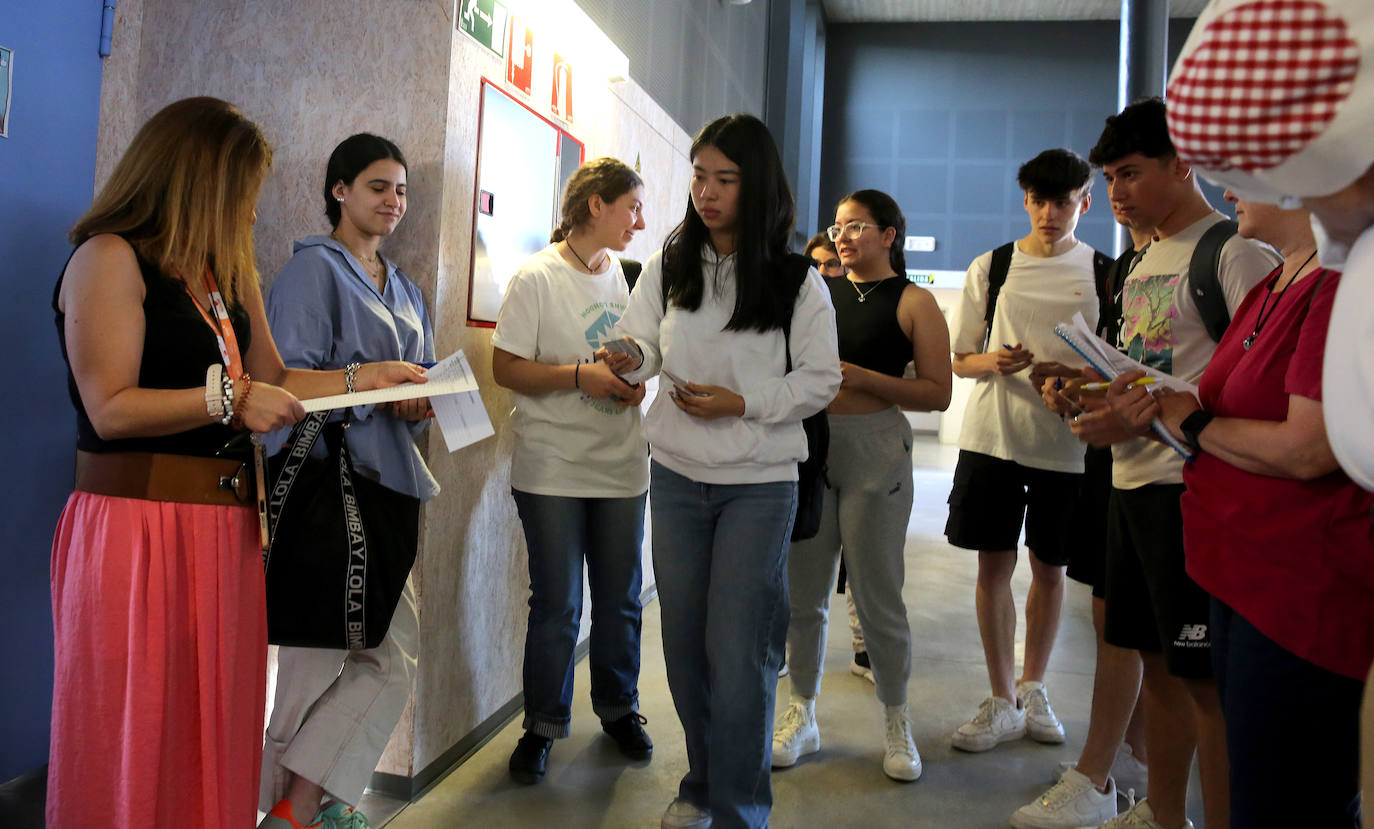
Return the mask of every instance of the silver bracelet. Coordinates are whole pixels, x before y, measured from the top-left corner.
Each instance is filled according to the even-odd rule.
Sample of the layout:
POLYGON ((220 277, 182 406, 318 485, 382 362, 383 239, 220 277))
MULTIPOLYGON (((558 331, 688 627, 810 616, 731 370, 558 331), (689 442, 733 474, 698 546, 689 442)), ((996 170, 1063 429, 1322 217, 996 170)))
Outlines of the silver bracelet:
POLYGON ((362 363, 355 362, 348 364, 345 368, 346 393, 353 394, 356 390, 355 385, 356 374, 362 363))
POLYGON ((220 420, 221 425, 228 426, 232 422, 234 415, 234 397, 233 393, 234 383, 233 379, 228 372, 223 372, 222 379, 222 398, 223 414, 220 420))

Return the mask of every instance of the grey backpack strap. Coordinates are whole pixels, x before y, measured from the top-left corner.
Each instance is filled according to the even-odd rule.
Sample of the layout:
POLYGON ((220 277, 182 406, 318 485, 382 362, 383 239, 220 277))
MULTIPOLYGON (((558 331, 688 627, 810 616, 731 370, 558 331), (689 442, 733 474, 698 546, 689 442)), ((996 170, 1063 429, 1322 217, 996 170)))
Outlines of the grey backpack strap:
POLYGON ((1222 250, 1226 243, 1237 231, 1237 224, 1228 220, 1216 223, 1205 231, 1195 247, 1188 269, 1189 290, 1208 334, 1215 343, 1220 341, 1230 323, 1230 314, 1219 278, 1220 259, 1222 250))

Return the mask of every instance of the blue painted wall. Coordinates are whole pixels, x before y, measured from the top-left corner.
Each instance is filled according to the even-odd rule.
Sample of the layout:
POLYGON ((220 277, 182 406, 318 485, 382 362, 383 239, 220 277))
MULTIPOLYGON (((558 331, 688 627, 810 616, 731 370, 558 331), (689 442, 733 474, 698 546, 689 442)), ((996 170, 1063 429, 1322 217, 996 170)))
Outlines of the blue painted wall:
MULTIPOLYGON (((829 224, 837 200, 852 190, 869 187, 892 193, 904 210, 910 234, 936 237, 934 253, 907 253, 908 268, 963 270, 975 256, 1030 230, 1015 177, 1019 165, 1048 147, 1066 146, 1086 156, 1100 134, 1106 116, 1116 112, 1119 25, 1111 21, 1026 23, 852 24, 831 26, 828 31, 821 186, 822 224, 829 224)), ((1102 250, 1111 252, 1114 224, 1100 175, 1093 191, 1099 200, 1080 223, 1079 237, 1102 250)), ((1171 55, 1181 48, 1193 21, 1173 20, 1170 29, 1171 55)), ((1215 206, 1221 206, 1218 190, 1207 190, 1215 206)))
POLYGON ((52 636, 48 573, 52 532, 73 480, 75 426, 50 305, 54 283, 70 251, 65 233, 92 201, 101 69, 98 53, 101 1, 95 0, 2 1, 0 44, 15 51, 14 76, 9 137, 0 139, 0 273, 5 297, 0 309, 0 346, 5 404, 0 407, 0 435, 4 435, 0 498, 3 520, 0 541, 0 631, 4 631, 4 668, 0 672, 0 781, 8 780, 47 761, 52 679, 52 636))

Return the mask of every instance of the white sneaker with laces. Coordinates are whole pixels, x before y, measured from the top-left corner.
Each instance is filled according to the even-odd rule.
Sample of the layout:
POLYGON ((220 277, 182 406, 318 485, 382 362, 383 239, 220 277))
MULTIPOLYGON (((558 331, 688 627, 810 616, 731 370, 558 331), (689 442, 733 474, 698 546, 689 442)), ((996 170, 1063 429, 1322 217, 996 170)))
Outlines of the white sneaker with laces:
POLYGON ((795 765, 801 757, 817 752, 820 746, 819 731, 814 715, 814 710, 804 703, 793 701, 777 722, 773 736, 772 753, 772 768, 786 768, 795 765))
POLYGON ((886 747, 883 768, 886 775, 894 780, 909 782, 917 780, 922 772, 922 763, 912 737, 907 704, 896 706, 885 706, 885 731, 886 747))
MULTIPOLYGON (((1098 827, 1084 826, 1079 829, 1167 829, 1154 820, 1153 811, 1149 806, 1145 798, 1138 802, 1134 802, 1126 812, 1098 827)), ((1194 824, 1186 817, 1182 829, 1194 829, 1194 824)))
POLYGON ((1026 721, 1025 710, 1001 697, 991 695, 982 702, 976 715, 968 722, 960 726, 953 735, 951 743, 954 747, 969 752, 987 751, 1000 743, 1019 739, 1026 734, 1026 721))
POLYGON ((710 810, 699 807, 683 798, 675 798, 664 813, 661 820, 661 829, 710 829, 712 822, 710 810))
POLYGON ((1036 742, 1057 744, 1065 741, 1064 728, 1049 703, 1046 689, 1043 682, 1033 681, 1023 681, 1016 685, 1016 695, 1026 712, 1026 732, 1036 742))
POLYGON ((1116 792, 1114 782, 1109 777, 1107 792, 1099 792, 1091 779, 1074 769, 1068 769, 1055 785, 1034 801, 1018 809, 1011 817, 1010 824, 1017 829, 1075 829, 1080 826, 1096 826, 1116 816, 1116 792))
MULTIPOLYGON (((1117 783, 1118 792, 1123 792, 1129 789, 1140 791, 1148 791, 1148 766, 1137 758, 1129 744, 1122 743, 1118 748, 1108 775, 1117 783)), ((1077 768, 1076 760, 1057 763, 1052 781, 1057 781, 1067 770, 1077 768)))

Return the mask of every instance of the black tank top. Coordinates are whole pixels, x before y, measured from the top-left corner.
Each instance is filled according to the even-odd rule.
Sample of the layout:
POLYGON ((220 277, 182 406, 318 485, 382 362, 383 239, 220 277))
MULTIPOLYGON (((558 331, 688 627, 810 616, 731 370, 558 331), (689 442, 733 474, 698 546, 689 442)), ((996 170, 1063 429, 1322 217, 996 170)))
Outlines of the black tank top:
POLYGON ((904 276, 894 276, 877 282, 853 283, 845 276, 826 278, 835 310, 840 360, 894 377, 903 376, 906 365, 912 361, 912 344, 898 324, 897 313, 900 297, 910 283, 904 276))
MULTIPOLYGON (((203 318, 180 280, 165 275, 152 263, 139 256, 138 261, 146 289, 144 303, 145 333, 138 385, 144 388, 165 389, 204 388, 206 370, 211 363, 222 361, 215 335, 203 318)), ((105 440, 97 434, 84 407, 72 372, 64 334, 65 314, 59 309, 58 300, 63 278, 59 276, 53 299, 56 327, 63 356, 68 365, 69 393, 77 414, 78 448, 90 452, 153 452, 198 456, 212 456, 239 432, 230 427, 212 423, 180 433, 158 437, 105 440)), ((242 353, 246 355, 250 347, 251 326, 247 313, 240 304, 229 307, 230 318, 242 353)), ((119 324, 113 320, 107 320, 105 324, 119 324)))

